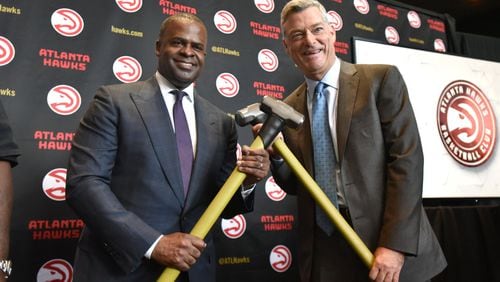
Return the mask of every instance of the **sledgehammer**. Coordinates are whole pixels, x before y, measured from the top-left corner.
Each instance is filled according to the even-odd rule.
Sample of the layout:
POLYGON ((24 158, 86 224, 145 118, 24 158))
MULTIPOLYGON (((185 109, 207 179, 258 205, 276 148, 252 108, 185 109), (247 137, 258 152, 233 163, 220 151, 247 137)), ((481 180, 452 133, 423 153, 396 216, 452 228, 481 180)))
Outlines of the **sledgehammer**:
MULTIPOLYGON (((278 138, 273 143, 273 149, 280 153, 282 157, 312 196, 315 201, 325 212, 329 218, 355 251, 361 258, 367 267, 371 268, 373 261, 373 255, 364 243, 342 216, 329 199, 322 189, 318 185, 297 159, 282 139, 278 138)), ((266 112, 260 110, 258 102, 238 111, 234 117, 239 126, 244 126, 250 124, 254 125, 266 119, 266 112)), ((263 110, 267 107, 262 104, 263 110)))
MULTIPOLYGON (((258 135, 254 140, 250 147, 254 149, 259 148, 267 148, 285 125, 292 127, 297 127, 302 124, 304 119, 303 115, 297 112, 288 105, 281 101, 268 97, 264 97, 261 106, 266 113, 267 117, 258 135)), ((203 239, 215 223, 222 213, 224 209, 243 182, 247 175, 241 172, 240 173, 236 167, 226 181, 193 228, 190 234, 203 239)), ((158 282, 173 282, 181 272, 174 268, 166 268, 159 278, 158 282)))

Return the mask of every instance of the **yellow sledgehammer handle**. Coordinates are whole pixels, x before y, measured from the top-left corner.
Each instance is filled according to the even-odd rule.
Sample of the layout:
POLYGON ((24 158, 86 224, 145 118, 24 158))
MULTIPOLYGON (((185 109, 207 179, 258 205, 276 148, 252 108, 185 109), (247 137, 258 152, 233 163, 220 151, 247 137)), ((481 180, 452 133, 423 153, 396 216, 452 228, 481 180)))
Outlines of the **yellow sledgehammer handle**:
MULTIPOLYGON (((243 182, 246 177, 246 174, 239 171, 236 167, 231 174, 207 208, 195 225, 191 231, 190 234, 198 237, 204 239, 207 234, 220 216, 231 199, 243 182)), ((160 282, 174 282, 180 273, 180 271, 174 268, 166 268, 157 281, 160 282)), ((251 145, 251 149, 263 148, 264 146, 263 142, 260 136, 257 136, 251 145)))
POLYGON ((327 196, 301 164, 287 146, 282 139, 277 138, 273 144, 273 148, 278 151, 297 177, 299 178, 305 188, 309 191, 313 198, 320 206, 355 251, 361 258, 367 267, 371 268, 373 261, 373 255, 364 243, 342 216, 332 203, 327 196))

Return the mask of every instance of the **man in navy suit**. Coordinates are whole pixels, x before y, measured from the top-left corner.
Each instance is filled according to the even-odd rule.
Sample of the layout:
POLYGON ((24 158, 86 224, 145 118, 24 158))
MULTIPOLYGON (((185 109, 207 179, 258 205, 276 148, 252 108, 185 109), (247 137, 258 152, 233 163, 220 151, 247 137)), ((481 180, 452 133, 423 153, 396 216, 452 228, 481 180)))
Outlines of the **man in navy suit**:
POLYGON ((79 241, 74 266, 74 281, 155 281, 166 266, 182 270, 180 281, 215 281, 215 259, 213 239, 210 233, 204 240, 188 234, 237 164, 240 171, 249 175, 224 212, 223 217, 231 217, 240 213, 251 211, 253 207, 253 188, 248 186, 267 176, 269 168, 269 157, 266 150, 243 147, 241 159, 236 159, 237 133, 233 119, 199 95, 193 83, 198 77, 203 66, 206 53, 207 35, 206 27, 198 17, 190 14, 177 14, 168 18, 162 23, 156 49, 159 64, 157 73, 148 80, 136 83, 106 86, 100 88, 82 120, 75 136, 69 162, 66 195, 68 203, 85 222, 86 226, 79 241), (185 144, 176 142, 177 125, 174 125, 176 95, 172 94, 181 91, 185 94, 181 99, 192 146, 192 163, 187 181, 182 172, 185 166, 181 163, 184 156, 177 153, 185 144))

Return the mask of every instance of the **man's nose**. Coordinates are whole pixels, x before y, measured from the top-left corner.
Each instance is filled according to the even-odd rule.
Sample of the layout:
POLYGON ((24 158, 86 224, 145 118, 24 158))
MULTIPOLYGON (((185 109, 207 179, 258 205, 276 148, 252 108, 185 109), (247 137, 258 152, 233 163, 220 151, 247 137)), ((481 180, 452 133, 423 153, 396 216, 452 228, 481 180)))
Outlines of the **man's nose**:
POLYGON ((304 38, 307 44, 310 45, 315 45, 313 44, 317 42, 316 37, 311 31, 307 30, 305 34, 305 38, 304 38))
POLYGON ((194 52, 192 47, 191 44, 186 44, 182 47, 181 52, 187 56, 191 56, 194 55, 194 52))

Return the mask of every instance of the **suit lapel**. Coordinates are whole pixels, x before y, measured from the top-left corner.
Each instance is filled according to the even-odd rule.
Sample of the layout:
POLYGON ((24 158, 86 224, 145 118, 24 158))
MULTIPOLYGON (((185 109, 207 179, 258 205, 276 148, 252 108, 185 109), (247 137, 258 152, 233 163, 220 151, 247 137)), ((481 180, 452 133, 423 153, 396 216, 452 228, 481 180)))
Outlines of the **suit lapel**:
POLYGON ((344 156, 348 134, 349 132, 354 106, 356 99, 357 91, 359 84, 359 78, 353 65, 342 61, 341 65, 339 82, 340 82, 338 95, 337 116, 337 141, 339 157, 339 160, 342 161, 344 156))
POLYGON ((157 82, 153 77, 145 82, 145 87, 142 88, 139 93, 131 93, 130 95, 138 110, 142 118, 152 144, 153 149, 160 164, 163 172, 170 187, 173 191, 182 207, 184 199, 179 161, 177 157, 177 149, 175 137, 167 109, 157 82))
POLYGON ((307 86, 305 82, 299 86, 290 96, 294 96, 295 94, 295 98, 292 102, 291 105, 295 110, 304 115, 304 123, 299 128, 295 129, 288 129, 290 130, 294 130, 297 132, 292 136, 297 136, 302 140, 295 140, 294 144, 298 144, 299 148, 300 156, 296 156, 302 158, 304 167, 309 171, 312 172, 313 164, 312 145, 309 115, 307 107, 307 92, 306 94, 307 86))

